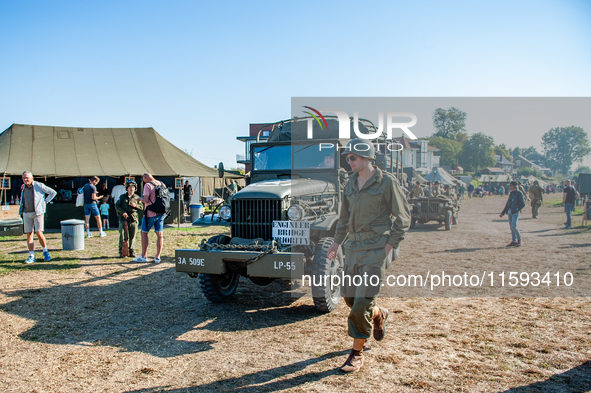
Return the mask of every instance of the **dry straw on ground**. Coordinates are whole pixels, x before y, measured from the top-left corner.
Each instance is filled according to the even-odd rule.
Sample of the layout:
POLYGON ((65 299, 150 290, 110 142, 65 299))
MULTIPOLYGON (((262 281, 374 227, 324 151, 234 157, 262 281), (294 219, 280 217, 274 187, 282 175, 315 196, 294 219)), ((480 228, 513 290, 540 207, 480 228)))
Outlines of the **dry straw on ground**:
MULTIPOLYGON (((341 375, 338 370, 350 348, 351 340, 346 334, 347 307, 342 303, 333 314, 321 315, 315 312, 310 298, 293 299, 280 281, 263 288, 242 280, 235 303, 221 305, 209 304, 201 295, 197 280, 175 272, 172 262, 173 249, 193 246, 221 230, 207 228, 187 230, 168 229, 165 233, 166 242, 164 264, 138 264, 116 258, 115 231, 107 237, 87 239, 84 252, 56 251, 61 248, 60 234, 48 234, 54 261, 27 266, 22 263, 26 255, 24 238, 0 238, 0 392, 220 392, 228 391, 251 392, 274 391, 307 392, 374 391, 559 392, 587 391, 591 389, 590 336, 590 303, 588 298, 471 298, 379 298, 379 303, 391 310, 384 342, 369 341, 363 371, 353 375, 341 375)), ((459 264, 483 260, 514 261, 515 270, 526 271, 541 262, 559 264, 566 259, 591 266, 591 232, 585 228, 560 230, 565 215, 560 208, 542 208, 541 220, 527 219, 526 213, 520 223, 525 245, 519 249, 504 249, 510 238, 508 224, 496 216, 506 201, 498 196, 464 201, 458 226, 447 232, 437 225, 427 225, 409 233, 403 245, 400 263, 435 266, 441 261, 456 260, 459 264)))

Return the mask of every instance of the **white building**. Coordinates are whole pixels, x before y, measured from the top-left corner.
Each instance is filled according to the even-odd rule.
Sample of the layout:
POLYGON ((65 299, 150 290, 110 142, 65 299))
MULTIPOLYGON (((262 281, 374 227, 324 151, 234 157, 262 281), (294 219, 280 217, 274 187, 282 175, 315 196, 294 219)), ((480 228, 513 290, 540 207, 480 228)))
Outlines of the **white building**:
POLYGON ((440 167, 440 157, 433 154, 435 152, 439 151, 439 149, 428 145, 428 141, 424 140, 412 140, 405 137, 398 138, 392 138, 403 146, 402 155, 402 167, 412 167, 422 174, 427 174, 431 172, 434 167, 440 167))

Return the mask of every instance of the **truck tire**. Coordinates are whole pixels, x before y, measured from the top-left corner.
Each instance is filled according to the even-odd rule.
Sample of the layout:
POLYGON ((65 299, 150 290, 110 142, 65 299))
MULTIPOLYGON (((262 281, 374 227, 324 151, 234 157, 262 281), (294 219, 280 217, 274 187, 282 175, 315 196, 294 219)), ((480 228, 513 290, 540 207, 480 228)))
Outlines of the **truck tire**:
POLYGON ((340 246, 336 257, 332 260, 327 259, 327 251, 334 241, 333 237, 327 237, 320 239, 315 250, 313 262, 312 288, 312 292, 315 308, 319 311, 325 313, 330 313, 336 309, 340 300, 341 294, 341 290, 340 286, 331 288, 330 278, 325 281, 323 280, 324 276, 339 275, 342 270, 344 262, 343 253, 340 246), (319 283, 324 285, 315 286, 314 282, 319 283), (314 281, 314 276, 316 276, 316 280, 314 281))
POLYGON ((452 221, 452 212, 448 210, 446 213, 445 220, 445 230, 449 230, 451 229, 452 221))
POLYGON ((240 276, 238 272, 228 271, 224 274, 219 275, 215 274, 200 274, 199 277, 201 289, 203 294, 210 302, 217 303, 222 303, 227 302, 233 298, 238 286, 239 276, 240 276))
MULTIPOLYGON (((211 302, 216 303, 221 303, 229 301, 234 295, 237 289, 240 276, 238 272, 226 271, 226 273, 221 275, 213 274, 200 274, 199 277, 200 284, 203 295, 211 302)), ((215 244, 228 244, 230 240, 230 237, 223 235, 218 235, 210 238, 206 243, 215 244)))

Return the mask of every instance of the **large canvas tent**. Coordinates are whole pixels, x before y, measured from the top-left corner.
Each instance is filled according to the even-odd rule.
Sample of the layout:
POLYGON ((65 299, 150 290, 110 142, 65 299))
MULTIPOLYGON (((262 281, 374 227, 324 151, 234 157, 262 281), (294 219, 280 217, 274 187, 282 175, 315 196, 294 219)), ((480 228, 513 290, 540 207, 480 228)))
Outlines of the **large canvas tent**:
POLYGON ((0 134, 0 174, 20 176, 24 170, 29 170, 37 176, 57 177, 100 176, 140 176, 147 171, 158 177, 218 177, 218 172, 193 158, 175 146, 151 128, 81 128, 41 126, 14 124, 0 134))
POLYGON ((443 184, 452 186, 456 184, 464 183, 460 180, 455 178, 441 167, 434 167, 432 172, 427 175, 423 176, 425 180, 432 182, 438 181, 443 184))
POLYGON ((426 179, 413 167, 406 167, 402 169, 405 174, 406 174, 408 179, 413 183, 417 181, 418 181, 422 184, 428 183, 426 179))

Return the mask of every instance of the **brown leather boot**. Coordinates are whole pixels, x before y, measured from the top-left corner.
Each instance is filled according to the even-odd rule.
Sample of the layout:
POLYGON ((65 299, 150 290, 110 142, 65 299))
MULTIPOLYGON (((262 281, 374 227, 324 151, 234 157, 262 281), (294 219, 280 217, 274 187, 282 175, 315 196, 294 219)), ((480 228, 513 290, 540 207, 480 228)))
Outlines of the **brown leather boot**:
POLYGON ((373 320, 374 325, 373 330, 373 336, 375 340, 380 341, 384 339, 385 333, 385 324, 387 319, 389 315, 389 311, 386 309, 378 306, 379 310, 378 314, 373 320))
POLYGON ((363 363, 363 350, 359 351, 352 349, 350 354, 346 361, 340 369, 341 372, 348 373, 354 373, 358 371, 362 367, 363 363))

